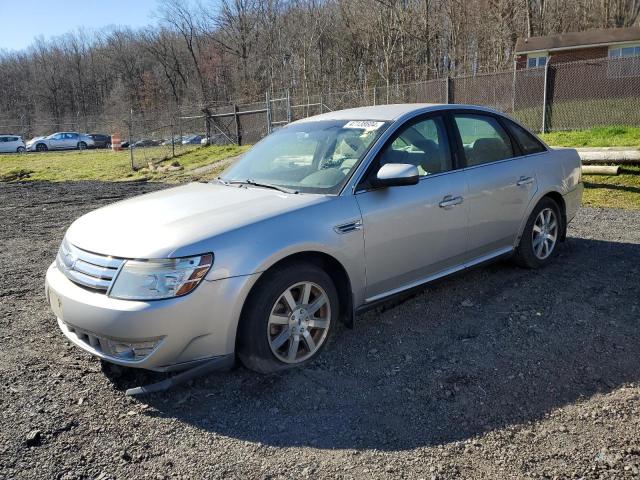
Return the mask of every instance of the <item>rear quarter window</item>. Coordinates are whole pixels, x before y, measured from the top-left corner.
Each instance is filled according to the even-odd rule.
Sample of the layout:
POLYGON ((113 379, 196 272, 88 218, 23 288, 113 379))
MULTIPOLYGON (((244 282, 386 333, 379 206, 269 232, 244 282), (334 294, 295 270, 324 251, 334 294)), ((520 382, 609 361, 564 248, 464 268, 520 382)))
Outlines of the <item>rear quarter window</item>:
POLYGON ((520 145, 523 155, 529 155, 546 151, 545 146, 533 135, 512 121, 505 119, 506 125, 512 135, 520 145))

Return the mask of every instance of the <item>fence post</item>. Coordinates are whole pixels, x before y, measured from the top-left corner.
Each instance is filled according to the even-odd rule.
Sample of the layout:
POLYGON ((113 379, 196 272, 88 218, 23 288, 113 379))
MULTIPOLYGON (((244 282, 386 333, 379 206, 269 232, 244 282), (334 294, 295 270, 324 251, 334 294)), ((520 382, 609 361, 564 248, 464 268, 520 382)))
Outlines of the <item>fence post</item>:
POLYGON ((210 112, 208 108, 206 108, 202 110, 205 120, 205 133, 207 141, 207 143, 206 141, 207 146, 211 145, 211 127, 210 123, 211 121, 210 116, 210 112))
POLYGON ((133 171, 136 171, 135 162, 134 164, 133 144, 132 146, 133 140, 132 136, 133 120, 133 108, 131 108, 130 111, 130 118, 128 132, 128 138, 129 144, 128 146, 130 154, 130 159, 131 167, 133 171))
POLYGON ((234 112, 235 132, 237 145, 240 146, 242 141, 240 128, 239 117, 239 113, 238 115, 239 110, 237 104, 234 104, 233 108, 234 112))
POLYGON ((292 111, 291 107, 290 92, 288 88, 286 92, 287 110, 287 123, 291 123, 292 119, 292 111))
POLYGON ((544 77, 543 94, 542 117, 542 133, 546 133, 548 129, 547 106, 548 101, 547 97, 548 93, 548 79, 549 63, 548 59, 545 65, 544 77))
POLYGON ((271 104, 270 95, 268 91, 267 91, 265 95, 266 107, 267 132, 267 134, 271 134, 271 104))
POLYGON ((373 104, 375 107, 377 100, 377 86, 374 86, 373 89, 373 104))
POLYGON ((175 131, 173 123, 171 125, 170 132, 171 138, 172 158, 176 157, 175 156, 175 131))
POLYGON ((453 92, 453 80, 452 78, 448 76, 445 81, 446 81, 446 103, 449 104, 454 103, 453 92))

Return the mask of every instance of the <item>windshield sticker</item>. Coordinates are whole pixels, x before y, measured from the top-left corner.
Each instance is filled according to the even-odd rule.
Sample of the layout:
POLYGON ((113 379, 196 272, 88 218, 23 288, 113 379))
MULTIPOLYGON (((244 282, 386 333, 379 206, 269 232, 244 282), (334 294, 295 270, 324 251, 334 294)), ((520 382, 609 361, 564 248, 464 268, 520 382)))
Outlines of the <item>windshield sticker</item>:
POLYGON ((363 129, 367 131, 371 131, 379 129, 385 122, 371 121, 349 121, 343 128, 348 129, 346 128, 357 129, 363 129))

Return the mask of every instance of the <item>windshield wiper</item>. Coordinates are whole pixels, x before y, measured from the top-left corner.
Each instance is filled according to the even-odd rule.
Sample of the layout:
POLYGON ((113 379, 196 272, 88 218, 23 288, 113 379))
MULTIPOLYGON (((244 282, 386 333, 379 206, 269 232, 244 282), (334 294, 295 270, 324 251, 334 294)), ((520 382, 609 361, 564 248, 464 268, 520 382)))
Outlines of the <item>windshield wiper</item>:
POLYGON ((260 187, 268 188, 280 191, 284 193, 291 194, 298 194, 299 191, 276 185, 267 183, 257 182, 252 179, 248 179, 244 181, 225 181, 220 178, 218 180, 222 182, 227 185, 250 185, 260 187))

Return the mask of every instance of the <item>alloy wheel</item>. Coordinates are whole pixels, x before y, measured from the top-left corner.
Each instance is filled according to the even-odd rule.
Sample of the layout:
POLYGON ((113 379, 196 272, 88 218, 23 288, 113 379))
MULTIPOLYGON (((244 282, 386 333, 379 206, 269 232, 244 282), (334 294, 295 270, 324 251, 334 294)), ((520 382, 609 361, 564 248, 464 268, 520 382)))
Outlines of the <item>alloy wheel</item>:
POLYGON ((312 282, 301 282, 291 286, 284 291, 272 307, 267 326, 268 341, 272 352, 280 361, 291 364, 303 362, 313 356, 321 347, 325 341, 329 330, 331 315, 329 297, 322 287, 312 282))
POLYGON ((557 240, 559 228, 559 222, 553 209, 549 208, 545 208, 539 212, 534 223, 532 231, 532 243, 534 254, 539 260, 543 260, 549 257, 552 253, 555 247, 557 240))

